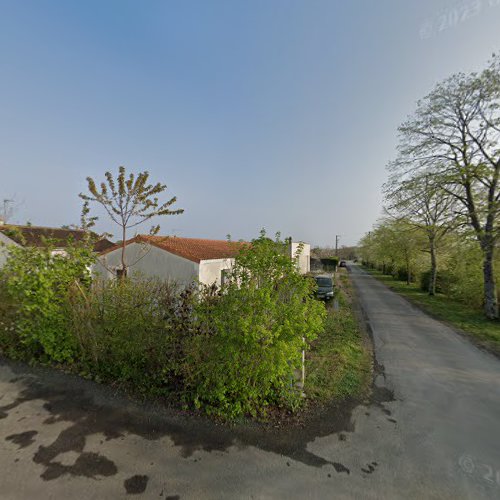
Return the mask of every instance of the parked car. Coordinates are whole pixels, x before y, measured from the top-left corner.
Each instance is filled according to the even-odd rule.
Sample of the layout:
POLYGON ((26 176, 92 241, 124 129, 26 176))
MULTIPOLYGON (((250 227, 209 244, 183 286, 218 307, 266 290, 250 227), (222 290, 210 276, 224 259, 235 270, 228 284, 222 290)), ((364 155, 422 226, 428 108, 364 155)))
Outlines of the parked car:
POLYGON ((345 260, 341 260, 339 264, 339 267, 346 267, 346 262, 345 260))
POLYGON ((324 300, 331 300, 334 295, 334 286, 332 277, 328 275, 319 275, 314 277, 317 286, 316 293, 316 298, 324 300))

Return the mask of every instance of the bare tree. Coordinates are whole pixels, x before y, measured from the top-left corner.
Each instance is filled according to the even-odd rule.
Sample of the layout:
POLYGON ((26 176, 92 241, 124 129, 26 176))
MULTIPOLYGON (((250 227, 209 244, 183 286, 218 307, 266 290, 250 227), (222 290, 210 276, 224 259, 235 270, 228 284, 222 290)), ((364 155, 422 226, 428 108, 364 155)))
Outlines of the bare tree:
MULTIPOLYGON (((99 189, 92 177, 87 177, 88 189, 91 195, 83 194, 78 195, 85 201, 83 213, 88 214, 87 202, 96 202, 103 206, 112 221, 120 227, 122 236, 121 269, 121 275, 126 277, 128 266, 126 259, 126 250, 127 230, 135 227, 157 216, 174 215, 183 213, 183 209, 171 210, 171 206, 177 201, 176 197, 172 197, 166 203, 160 203, 157 196, 166 190, 167 186, 160 183, 148 184, 149 174, 146 170, 136 175, 132 173, 126 176, 125 167, 120 166, 118 175, 115 180, 110 172, 105 172, 106 182, 101 182, 99 189)), ((154 225, 149 232, 152 236, 160 231, 160 225, 154 225)), ((93 223, 96 218, 91 218, 93 223)))
POLYGON ((400 134, 399 157, 389 166, 392 172, 401 176, 426 173, 433 176, 433 181, 439 184, 448 194, 456 199, 460 206, 458 212, 466 218, 482 250, 483 258, 484 306, 486 316, 491 319, 498 319, 498 299, 493 268, 494 256, 499 234, 500 190, 499 186, 500 158, 500 56, 493 56, 488 68, 480 73, 454 75, 440 84, 424 99, 417 104, 416 113, 399 127, 400 134))

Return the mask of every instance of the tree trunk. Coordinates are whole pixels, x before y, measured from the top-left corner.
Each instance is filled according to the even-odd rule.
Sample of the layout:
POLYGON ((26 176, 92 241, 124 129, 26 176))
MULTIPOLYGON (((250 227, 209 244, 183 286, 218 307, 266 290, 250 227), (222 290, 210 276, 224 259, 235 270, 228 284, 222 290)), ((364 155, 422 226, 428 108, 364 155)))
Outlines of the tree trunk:
POLYGON ((122 233, 122 243, 121 260, 122 270, 121 268, 120 278, 122 279, 126 278, 127 273, 126 258, 125 254, 126 250, 126 230, 125 226, 123 226, 122 233))
POLYGON ((431 240, 430 243, 431 267, 429 282, 429 295, 433 296, 436 292, 437 270, 437 261, 436 250, 435 245, 433 240, 431 240))
POLYGON ((493 265, 493 250, 492 245, 489 245, 484 251, 483 270, 484 282, 484 308, 485 314, 488 319, 498 319, 498 303, 496 286, 493 265))

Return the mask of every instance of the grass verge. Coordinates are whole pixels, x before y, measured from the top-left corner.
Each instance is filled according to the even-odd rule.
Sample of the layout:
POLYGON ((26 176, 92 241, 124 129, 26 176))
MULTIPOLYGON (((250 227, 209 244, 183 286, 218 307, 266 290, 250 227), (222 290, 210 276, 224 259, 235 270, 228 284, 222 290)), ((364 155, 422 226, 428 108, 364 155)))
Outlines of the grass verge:
POLYGON ((331 304, 327 306, 328 315, 324 333, 317 338, 308 354, 306 361, 306 382, 305 387, 308 398, 319 403, 324 403, 358 397, 365 395, 369 389, 371 381, 371 352, 361 331, 353 308, 351 284, 347 273, 338 274, 336 299, 338 304, 338 308, 331 304))
POLYGON ((418 307, 432 316, 444 322, 466 334, 473 340, 500 357, 500 321, 492 321, 485 318, 482 312, 441 294, 432 296, 421 290, 417 284, 408 285, 378 271, 364 268, 369 273, 394 291, 403 296, 418 307))

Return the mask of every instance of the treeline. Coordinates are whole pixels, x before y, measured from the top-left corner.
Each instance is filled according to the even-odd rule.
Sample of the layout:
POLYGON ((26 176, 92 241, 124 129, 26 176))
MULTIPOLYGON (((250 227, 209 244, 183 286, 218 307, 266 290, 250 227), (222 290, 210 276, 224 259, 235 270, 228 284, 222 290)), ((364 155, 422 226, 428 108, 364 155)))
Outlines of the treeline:
MULTIPOLYGON (((437 260, 437 273, 433 275, 428 239, 424 230, 416 227, 408 220, 385 220, 362 239, 359 252, 364 264, 368 267, 373 268, 404 282, 418 284, 423 291, 427 291, 432 295, 440 293, 478 309, 483 308, 483 273, 482 252, 476 241, 471 236, 467 237, 455 232, 451 232, 441 240, 436 250, 437 260)), ((498 256, 495 260, 495 280, 500 278, 498 256)))
POLYGON ((500 164, 500 56, 494 55, 486 69, 479 73, 456 74, 437 85, 433 91, 418 103, 415 111, 399 128, 398 156, 388 166, 389 178, 384 187, 386 218, 361 240, 360 254, 368 264, 397 275, 409 282, 420 280, 431 295, 437 292, 445 293, 483 308, 487 318, 498 319, 497 276, 496 269, 499 228, 500 190, 499 186, 500 164))

